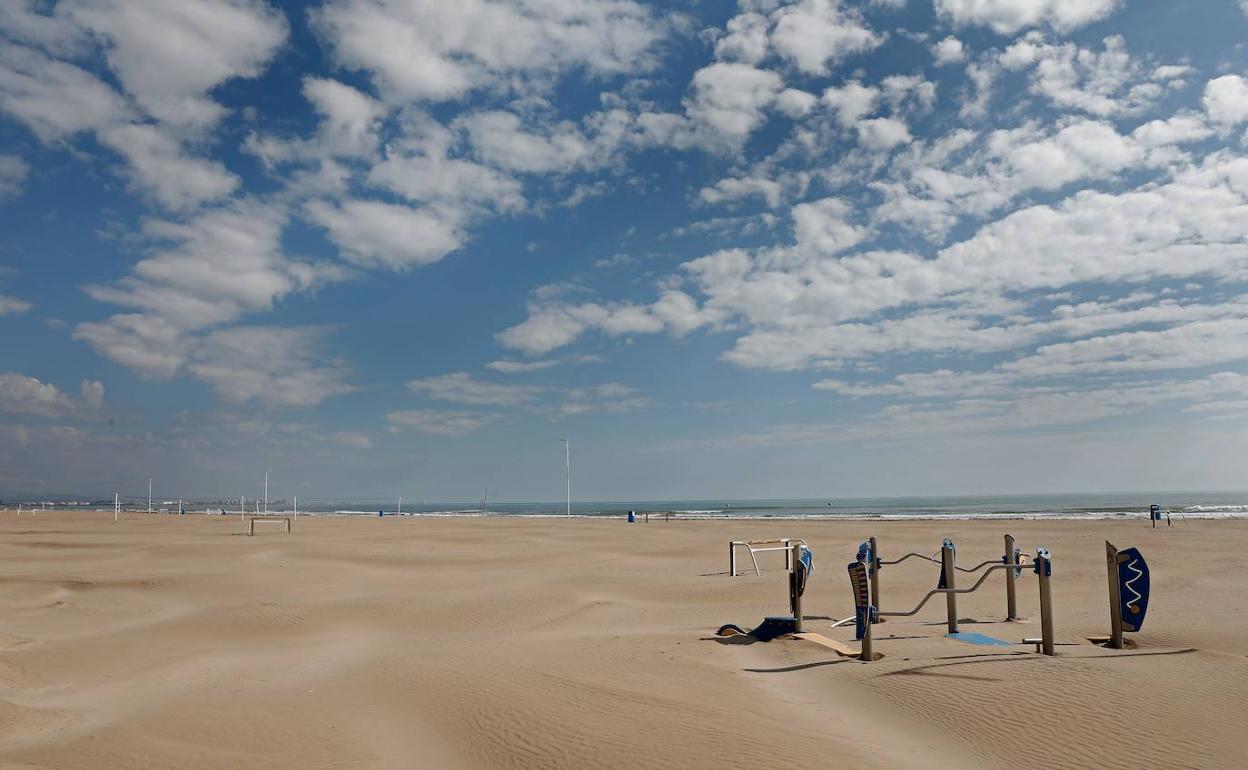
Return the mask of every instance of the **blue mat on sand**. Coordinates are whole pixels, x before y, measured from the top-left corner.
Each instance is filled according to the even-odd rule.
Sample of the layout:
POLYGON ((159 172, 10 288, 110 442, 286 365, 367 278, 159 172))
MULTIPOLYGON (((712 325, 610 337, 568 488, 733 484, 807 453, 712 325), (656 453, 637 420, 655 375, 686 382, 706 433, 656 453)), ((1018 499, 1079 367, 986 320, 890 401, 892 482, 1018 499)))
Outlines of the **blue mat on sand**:
POLYGON ((947 634, 947 637, 960 641, 972 644, 991 646, 1011 646, 1011 643, 981 634, 974 632, 959 632, 957 633, 947 634))

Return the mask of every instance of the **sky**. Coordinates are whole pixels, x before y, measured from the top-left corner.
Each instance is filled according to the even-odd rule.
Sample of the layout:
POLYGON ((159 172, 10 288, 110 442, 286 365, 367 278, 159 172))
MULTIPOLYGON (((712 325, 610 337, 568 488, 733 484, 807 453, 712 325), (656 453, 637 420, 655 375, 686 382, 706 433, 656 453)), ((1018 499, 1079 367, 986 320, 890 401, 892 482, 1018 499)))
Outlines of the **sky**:
POLYGON ((242 0, 11 0, 0 4, 0 496, 145 494, 149 475, 159 497, 257 496, 270 468, 273 497, 404 496, 410 500, 561 500, 564 490, 564 436, 571 439, 574 497, 588 501, 1248 488, 1248 0, 757 0, 654 3, 627 0, 326 0, 305 4, 242 0))

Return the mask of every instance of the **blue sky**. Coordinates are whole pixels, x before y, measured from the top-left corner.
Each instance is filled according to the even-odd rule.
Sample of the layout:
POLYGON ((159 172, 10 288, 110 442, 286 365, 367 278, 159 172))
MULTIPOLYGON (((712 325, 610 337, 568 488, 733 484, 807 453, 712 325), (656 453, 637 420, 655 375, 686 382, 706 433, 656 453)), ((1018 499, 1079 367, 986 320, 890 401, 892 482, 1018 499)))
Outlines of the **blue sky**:
POLYGON ((0 6, 0 495, 138 493, 153 474, 159 496, 256 495, 269 467, 275 496, 398 495, 428 500, 561 498, 563 436, 572 438, 577 498, 636 499, 1241 488, 1248 440, 1248 66, 1248 3, 1241 0, 759 0, 658 4, 619 0, 331 0, 307 4, 236 0, 18 0, 0 6))

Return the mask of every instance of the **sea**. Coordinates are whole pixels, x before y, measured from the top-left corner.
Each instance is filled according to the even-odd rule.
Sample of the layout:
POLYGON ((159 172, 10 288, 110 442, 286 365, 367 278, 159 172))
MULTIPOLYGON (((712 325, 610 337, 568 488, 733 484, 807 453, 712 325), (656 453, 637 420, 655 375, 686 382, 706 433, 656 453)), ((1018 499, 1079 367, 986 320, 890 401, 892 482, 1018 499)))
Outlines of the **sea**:
MULTIPOLYGON (((571 517, 624 517, 630 512, 657 514, 669 513, 679 519, 773 519, 782 520, 837 519, 853 520, 870 519, 1085 519, 1146 518, 1153 503, 1172 513, 1195 519, 1248 518, 1248 492, 1136 492, 1124 493, 969 496, 885 497, 782 499, 626 500, 570 503, 571 517)), ((405 502, 400 510, 396 498, 379 499, 312 499, 299 501, 299 513, 328 515, 479 516, 511 516, 552 517, 570 515, 566 502, 497 503, 473 504, 405 502)), ((270 503, 269 512, 289 512, 293 506, 286 501, 270 503)))

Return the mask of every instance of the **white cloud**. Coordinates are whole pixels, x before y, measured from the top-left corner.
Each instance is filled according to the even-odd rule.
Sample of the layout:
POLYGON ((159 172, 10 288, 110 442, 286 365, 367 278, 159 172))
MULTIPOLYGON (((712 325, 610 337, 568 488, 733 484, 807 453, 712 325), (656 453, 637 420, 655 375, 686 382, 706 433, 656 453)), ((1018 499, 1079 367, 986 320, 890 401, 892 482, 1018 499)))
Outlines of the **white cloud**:
POLYGON ((51 417, 81 416, 103 408, 104 385, 97 381, 83 380, 80 386, 81 398, 77 399, 53 385, 25 375, 10 372, 0 374, 0 412, 6 412, 51 417))
POLYGON ((347 260, 362 267, 379 267, 400 270, 436 262, 462 245, 463 237, 457 226, 427 209, 418 209, 371 200, 350 199, 336 205, 322 201, 311 201, 304 207, 310 219, 326 229, 347 260))
POLYGON ((177 373, 186 362, 190 345, 182 335, 182 330, 161 316, 131 313, 114 315, 102 322, 85 322, 75 327, 74 339, 86 341, 101 354, 145 376, 158 379, 167 379, 177 373))
POLYGON ((411 430, 420 433, 444 436, 454 436, 463 435, 477 430, 499 419, 499 415, 460 411, 447 411, 418 409, 394 411, 387 414, 386 419, 391 431, 411 430))
POLYGON ((8 295, 0 294, 0 316, 11 315, 19 315, 29 311, 33 307, 32 303, 8 295))
POLYGON ((293 161, 322 161, 332 158, 370 158, 376 154, 379 138, 380 123, 386 113, 384 106, 367 94, 336 80, 307 76, 303 80, 302 92, 321 118, 316 133, 310 140, 286 139, 250 134, 243 148, 259 157, 270 167, 293 161))
MULTIPOLYGON (((162 98, 158 100, 170 113, 158 109, 153 113, 167 121, 155 124, 136 122, 138 116, 128 101, 96 76, 70 63, 55 60, 34 49, 0 42, 0 111, 8 112, 24 123, 46 144, 88 131, 95 132, 100 142, 126 159, 129 179, 166 208, 183 211, 226 196, 236 188, 240 181, 219 162, 190 156, 182 129, 216 121, 216 104, 194 85, 181 108, 162 98)), ((94 22, 147 12, 144 4, 120 6, 82 1, 57 7, 77 20, 80 12, 94 22)), ((176 6, 191 15, 198 6, 188 3, 176 6)), ((135 53, 128 42, 125 57, 148 55, 142 51, 135 53)), ((150 53, 159 60, 173 53, 150 53)), ((254 74, 245 69, 237 74, 254 74)), ((139 98, 141 105, 153 107, 139 98)))
MULTIPOLYGON (((599 147, 575 125, 568 121, 561 122, 540 133, 530 131, 516 114, 503 111, 486 111, 462 116, 456 123, 466 132, 478 158, 506 170, 525 173, 547 173, 571 170, 580 167, 601 165, 608 160, 620 136, 615 134, 616 142, 610 142, 607 147, 599 147)), ((617 113, 616 118, 624 117, 623 113, 617 113)))
POLYGON ((5 36, 16 41, 52 52, 57 55, 72 55, 82 53, 87 47, 87 39, 82 29, 60 17, 41 12, 47 4, 40 0, 12 0, 0 5, 0 28, 5 36))
POLYGON ((1062 110, 1078 110, 1097 116, 1137 114, 1147 109, 1169 90, 1184 85, 1183 79, 1192 69, 1185 66, 1169 65, 1146 70, 1129 55, 1123 36, 1113 34, 1103 39, 1104 50, 1099 52, 1070 43, 1049 44, 1042 33, 1032 32, 1007 48, 999 57, 999 63, 1008 70, 1030 69, 1029 87, 1032 92, 1043 97, 1062 110))
POLYGON ((885 76, 880 82, 883 95, 894 113, 909 111, 927 112, 931 110, 936 100, 936 84, 918 75, 898 75, 885 76))
POLYGON ((1226 75, 1210 80, 1206 85, 1202 100, 1205 109, 1211 120, 1220 126, 1228 129, 1248 121, 1248 81, 1237 75, 1226 75))
POLYGON ((826 89, 822 96, 823 103, 835 111, 838 120, 843 127, 851 127, 867 116, 874 113, 880 94, 879 89, 864 85, 858 81, 849 81, 843 85, 826 89))
POLYGON ((458 372, 434 377, 412 380, 405 384, 409 390, 423 394, 433 399, 473 405, 513 406, 534 402, 544 389, 537 386, 485 382, 474 378, 467 372, 458 372))
POLYGON ((416 202, 426 203, 440 210, 443 217, 453 221, 457 218, 466 219, 489 212, 518 212, 526 207, 521 184, 515 178, 484 165, 447 156, 455 138, 450 130, 430 120, 406 125, 403 138, 387 145, 385 159, 373 167, 367 176, 369 182, 416 202))
POLYGON ((29 175, 30 167, 20 156, 0 154, 0 202, 19 195, 22 189, 23 184, 29 175))
MULTIPOLYGON (((1212 317, 1201 307, 1162 303, 1155 307, 1073 312, 1042 323, 1026 316, 1017 294, 1088 285, 1157 280, 1184 281, 1203 276, 1229 282, 1248 279, 1248 161, 1223 152, 1176 171, 1172 180, 1115 194, 1084 190, 1053 206, 1031 205, 980 228, 972 237, 939 251, 933 259, 895 251, 849 252, 868 232, 849 220, 843 203, 795 210, 795 244, 755 250, 728 249, 685 263, 682 277, 694 288, 684 293, 692 329, 707 325, 737 330, 737 342, 723 357, 739 366, 771 369, 830 368, 908 352, 1005 352, 1029 345, 1046 336, 1076 336, 1111 329, 1159 323, 1184 332, 1144 330, 1114 344, 1167 344, 1155 358, 1193 366, 1238 357, 1236 317, 1212 317), (1176 351, 1186 343, 1199 350, 1185 358, 1176 351)), ((609 334, 657 332, 671 327, 658 323, 649 305, 534 304, 527 321, 498 335, 504 346, 543 354, 596 329, 609 334)), ((1052 186, 1072 177, 1049 153, 1017 164, 1031 184, 1052 186)), ((1109 127, 1085 126, 1067 139, 1098 159, 1084 158, 1083 163, 1115 162, 1113 146, 1096 138, 1109 127)))
POLYGON ((762 61, 768 53, 770 21, 760 13, 744 13, 730 19, 726 26, 726 34, 717 41, 715 47, 715 58, 724 61, 737 61, 749 64, 756 64, 762 61))
POLYGON ((381 104, 369 96, 352 87, 331 79, 306 77, 303 83, 303 92, 322 116, 321 132, 331 154, 335 156, 358 157, 368 157, 374 152, 377 144, 377 124, 385 112, 381 104))
POLYGON ((231 403, 255 402, 272 407, 306 407, 315 405, 327 398, 351 392, 355 388, 346 382, 349 372, 344 364, 325 354, 323 347, 325 329, 242 326, 210 333, 196 349, 187 369, 211 385, 220 398, 231 403))
POLYGON ((874 118, 860 121, 856 127, 860 144, 869 149, 880 151, 890 150, 900 144, 909 142, 912 138, 907 126, 903 121, 893 118, 874 118))
POLYGON ((808 92, 791 88, 787 88, 778 95, 775 101, 775 108, 790 118, 796 119, 806 116, 817 106, 819 98, 808 92))
POLYGON ((893 164, 891 178, 870 183, 885 198, 874 214, 878 222, 894 222, 918 229, 932 239, 940 239, 964 215, 983 217, 1009 204, 1019 196, 1033 190, 1056 190, 1079 181, 1109 179, 1128 170, 1166 166, 1179 158, 1174 144, 1198 139, 1209 131, 1182 113, 1168 120, 1145 124, 1134 135, 1120 135, 1109 122, 1067 118, 1048 134, 1035 123, 990 132, 982 138, 973 131, 962 129, 934 142, 920 141, 905 149, 893 164))
POLYGON ((636 411, 646 408, 650 403, 649 399, 639 395, 636 389, 624 384, 610 382, 584 388, 575 388, 567 391, 562 402, 555 407, 554 417, 570 417, 600 411, 612 414, 622 414, 636 411))
POLYGON ((260 0, 181 0, 172 3, 161 0, 63 0, 56 11, 106 40, 106 53, 109 65, 123 86, 149 114, 172 127, 207 128, 219 120, 224 109, 208 95, 213 88, 234 77, 256 77, 286 38, 288 29, 284 16, 260 0))
POLYGON ((579 305, 552 303, 539 303, 530 307, 529 317, 523 322, 495 335, 504 347, 538 355, 566 345, 591 329, 600 330, 613 337, 637 333, 655 333, 666 329, 678 337, 702 326, 715 323, 719 317, 716 312, 699 308, 692 298, 678 290, 668 290, 652 305, 587 303, 579 305))
POLYGON ((778 9, 773 15, 775 26, 771 36, 772 45, 779 55, 807 74, 826 75, 828 64, 834 64, 850 56, 871 51, 883 43, 886 38, 871 29, 856 10, 842 6, 840 0, 803 0, 778 9))
POLYGON ((1171 145, 1200 141, 1210 137, 1214 133, 1200 115, 1182 113, 1166 119, 1157 119, 1138 126, 1131 134, 1132 138, 1142 146, 1149 149, 1171 145))
POLYGON ((963 61, 967 54, 964 44, 957 38, 953 36, 947 36, 932 46, 933 57, 937 66, 942 66, 963 61))
POLYGON ((86 287, 89 294, 98 301, 133 308, 136 312, 115 315, 103 321, 79 324, 73 336, 88 342, 100 353, 149 377, 168 378, 180 371, 197 343, 196 331, 237 321, 244 314, 268 310, 280 298, 342 276, 342 270, 329 265, 308 264, 287 258, 281 251, 280 238, 286 221, 283 210, 253 201, 243 201, 227 207, 205 211, 184 222, 150 220, 145 223, 143 234, 150 245, 150 254, 135 265, 131 274, 112 284, 86 287))
POLYGON ((225 169, 220 162, 188 156, 178 141, 156 126, 148 124, 126 124, 103 130, 101 140, 128 160, 130 177, 138 188, 150 192, 154 199, 167 209, 187 210, 230 195, 240 184, 239 178, 225 169))
POLYGON ((357 431, 340 431, 334 433, 330 436, 335 442, 342 446, 353 449, 370 449, 373 445, 373 441, 372 437, 365 433, 357 431))
POLYGON ((530 361, 519 361, 500 359, 486 364, 487 368, 506 374, 522 373, 552 368, 562 363, 562 359, 553 359, 530 361))
POLYGON ((937 13, 957 24, 977 24, 990 26, 994 31, 1003 34, 1011 34, 1023 28, 1046 24, 1060 31, 1066 31, 1077 28, 1106 17, 1122 4, 1122 0, 934 0, 937 13))
POLYGON ((116 125, 127 120, 131 113, 123 98, 95 76, 74 65, 52 59, 40 52, 0 41, 0 109, 12 115, 25 124, 44 142, 48 143, 79 132, 116 125))
POLYGON ((783 82, 777 73, 740 63, 719 62, 700 69, 693 76, 690 95, 686 101, 688 115, 696 122, 709 128, 731 146, 740 146, 765 120, 764 110, 772 104, 783 89, 783 82))
POLYGON ((672 31, 673 21, 631 0, 584 0, 574 3, 540 2, 536 0, 508 3, 481 0, 453 4, 442 0, 330 0, 309 15, 341 66, 368 71, 388 100, 404 101, 461 99, 474 90, 493 87, 513 87, 526 82, 542 85, 546 77, 568 70, 579 70, 596 77, 644 71, 656 65, 655 47, 672 31))
POLYGON ((737 178, 726 178, 700 190, 698 196, 701 202, 712 205, 735 201, 754 196, 762 197, 770 208, 774 208, 780 205, 783 187, 778 181, 760 177, 739 177, 737 178))

